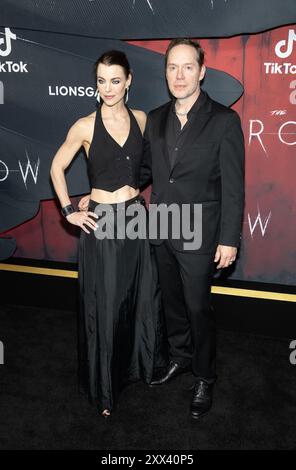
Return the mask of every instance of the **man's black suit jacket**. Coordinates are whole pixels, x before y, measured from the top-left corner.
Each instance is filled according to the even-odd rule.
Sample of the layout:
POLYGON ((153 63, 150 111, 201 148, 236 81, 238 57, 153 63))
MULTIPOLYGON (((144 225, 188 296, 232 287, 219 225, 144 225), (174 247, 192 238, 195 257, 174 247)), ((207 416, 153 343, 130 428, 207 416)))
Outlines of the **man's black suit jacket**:
MULTIPOLYGON (((235 111, 211 99, 204 91, 206 98, 195 116, 185 143, 172 168, 171 166, 165 139, 166 123, 171 106, 171 101, 148 113, 144 139, 144 155, 141 169, 140 186, 147 184, 152 180, 151 204, 190 204, 193 211, 193 204, 202 203, 202 244, 197 253, 202 254, 215 252, 218 244, 237 247, 240 243, 244 201, 244 139, 239 116, 235 111)), ((184 251, 184 238, 172 239, 171 243, 177 251, 184 251)), ((162 242, 158 239, 149 241, 158 244, 162 242)))

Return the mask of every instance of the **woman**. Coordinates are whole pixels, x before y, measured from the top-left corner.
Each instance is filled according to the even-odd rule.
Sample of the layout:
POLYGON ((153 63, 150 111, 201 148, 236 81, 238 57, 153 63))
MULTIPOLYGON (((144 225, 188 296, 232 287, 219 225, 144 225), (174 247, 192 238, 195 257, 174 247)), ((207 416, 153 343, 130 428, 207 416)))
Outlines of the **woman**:
MULTIPOLYGON (((62 212, 68 222, 81 227, 79 246, 79 278, 80 302, 78 332, 79 391, 87 394, 96 404, 104 417, 110 416, 121 390, 127 383, 141 379, 150 384, 154 368, 166 365, 167 359, 166 344, 164 340, 160 294, 157 279, 157 270, 148 239, 116 237, 121 231, 117 215, 132 205, 142 205, 146 203, 139 194, 138 181, 143 149, 143 135, 146 119, 145 113, 137 110, 130 110, 125 104, 132 79, 129 63, 124 53, 120 51, 110 51, 103 54, 97 61, 95 65, 99 106, 96 112, 80 119, 70 128, 65 141, 56 154, 52 162, 51 175, 54 186, 62 207, 62 212), (81 146, 85 149, 88 159, 88 167, 91 189, 88 211, 75 211, 68 196, 64 172, 81 146), (108 235, 104 238, 96 234, 102 230, 100 223, 110 211, 107 226, 111 222, 115 237, 108 235)), ((133 220, 133 215, 127 215, 124 222, 125 226, 133 220)), ((148 211, 144 208, 145 218, 148 211)))

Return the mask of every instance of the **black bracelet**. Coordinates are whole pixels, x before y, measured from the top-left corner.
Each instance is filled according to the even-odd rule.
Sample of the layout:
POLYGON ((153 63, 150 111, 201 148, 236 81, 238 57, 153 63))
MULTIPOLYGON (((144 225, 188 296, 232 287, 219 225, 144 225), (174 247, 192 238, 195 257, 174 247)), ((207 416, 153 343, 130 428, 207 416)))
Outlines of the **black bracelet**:
POLYGON ((64 217, 66 217, 70 214, 74 212, 75 212, 75 210, 72 204, 70 204, 66 206, 61 209, 61 212, 64 217))

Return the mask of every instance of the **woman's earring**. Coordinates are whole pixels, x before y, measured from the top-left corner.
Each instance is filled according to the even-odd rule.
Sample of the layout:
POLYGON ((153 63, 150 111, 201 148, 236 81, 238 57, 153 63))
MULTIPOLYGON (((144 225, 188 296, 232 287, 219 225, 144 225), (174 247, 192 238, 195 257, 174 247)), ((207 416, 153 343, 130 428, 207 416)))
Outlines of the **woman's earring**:
POLYGON ((128 101, 128 96, 129 98, 128 93, 129 93, 129 89, 127 86, 126 90, 126 94, 125 103, 129 102, 128 101))
POLYGON ((100 104, 100 94, 98 91, 97 96, 97 100, 100 104))

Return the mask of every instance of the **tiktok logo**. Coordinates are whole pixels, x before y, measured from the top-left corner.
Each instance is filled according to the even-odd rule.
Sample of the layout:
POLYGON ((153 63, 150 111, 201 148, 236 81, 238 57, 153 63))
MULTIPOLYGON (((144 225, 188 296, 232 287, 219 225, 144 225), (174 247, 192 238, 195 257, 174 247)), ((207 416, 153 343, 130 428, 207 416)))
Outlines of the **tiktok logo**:
POLYGON ((290 56, 292 54, 293 50, 293 44, 295 40, 296 42, 296 35, 294 30, 290 28, 288 36, 288 40, 283 39, 276 44, 275 48, 275 52, 278 57, 282 58, 286 58, 290 56), (286 47, 285 51, 282 49, 286 47))
POLYGON ((12 48, 11 45, 11 41, 12 39, 16 40, 16 34, 12 33, 11 29, 7 27, 5 29, 5 38, 1 38, 0 41, 0 46, 6 42, 6 46, 4 50, 0 47, 0 56, 4 56, 2 57, 8 56, 11 52, 12 48))

